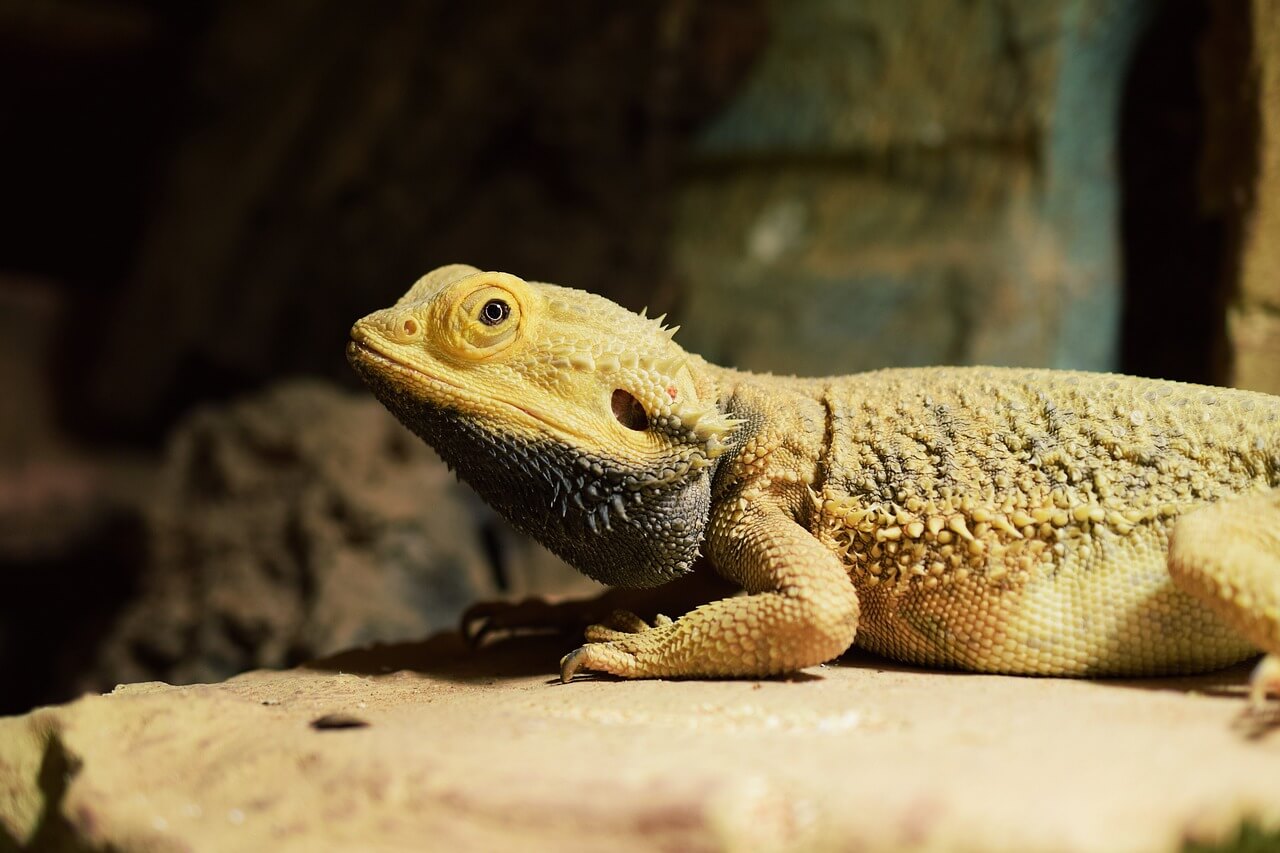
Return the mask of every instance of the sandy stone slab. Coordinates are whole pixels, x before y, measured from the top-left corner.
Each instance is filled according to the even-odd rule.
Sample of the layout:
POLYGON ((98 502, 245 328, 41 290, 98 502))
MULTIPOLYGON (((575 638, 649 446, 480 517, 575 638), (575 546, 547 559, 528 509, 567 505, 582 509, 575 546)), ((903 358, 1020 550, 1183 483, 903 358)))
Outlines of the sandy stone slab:
POLYGON ((561 686, 553 676, 560 644, 544 639, 509 641, 473 655, 448 635, 422 643, 351 652, 294 671, 254 671, 221 684, 179 687, 147 682, 0 721, 0 841, 139 851, 273 849, 820 850, 1177 851, 1186 839, 1229 839, 1244 818, 1280 827, 1280 730, 1242 718, 1244 669, 1206 677, 1135 682, 1093 682, 952 674, 902 668, 862 656, 787 680, 707 682, 584 680, 561 686))

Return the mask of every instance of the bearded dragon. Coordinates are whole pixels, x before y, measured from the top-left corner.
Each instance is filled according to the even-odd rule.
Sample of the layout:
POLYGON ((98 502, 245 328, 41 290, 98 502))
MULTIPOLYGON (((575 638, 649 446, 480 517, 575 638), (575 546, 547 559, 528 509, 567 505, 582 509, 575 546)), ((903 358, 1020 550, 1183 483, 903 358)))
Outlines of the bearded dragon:
POLYGON ((1073 676, 1148 675, 1209 671, 1266 652, 1252 682, 1255 702, 1280 685, 1280 397, 1109 374, 986 367, 888 369, 835 378, 776 377, 718 367, 676 345, 673 330, 591 293, 454 264, 424 275, 395 305, 359 320, 352 329, 348 360, 379 399, 507 519, 591 578, 624 588, 657 586, 689 572, 700 553, 747 594, 707 603, 674 620, 660 616, 652 625, 624 612, 586 630, 586 643, 561 660, 563 681, 586 669, 628 677, 735 677, 779 674, 830 661, 855 644, 905 663, 997 673, 1073 676))

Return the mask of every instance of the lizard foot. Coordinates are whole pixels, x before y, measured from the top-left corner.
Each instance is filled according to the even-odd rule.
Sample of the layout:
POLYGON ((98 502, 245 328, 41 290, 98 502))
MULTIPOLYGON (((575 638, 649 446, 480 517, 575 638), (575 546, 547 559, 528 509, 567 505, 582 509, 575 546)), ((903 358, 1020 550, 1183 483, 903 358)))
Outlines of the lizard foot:
MULTIPOLYGON (((555 633, 574 635, 593 625, 625 634, 637 634, 650 628, 632 612, 653 613, 660 609, 682 612, 733 591, 730 585, 704 570, 659 588, 636 590, 611 589, 591 598, 550 601, 540 598, 529 598, 516 603, 500 601, 479 603, 467 609, 460 620, 460 629, 465 641, 476 648, 494 636, 521 633, 555 633)), ((672 620, 659 616, 652 627, 670 624, 672 620)))
POLYGON ((625 677, 659 676, 669 674, 669 668, 659 665, 660 650, 675 628, 675 622, 667 617, 659 615, 652 626, 627 611, 615 611, 605 624, 592 625, 585 632, 587 643, 562 658, 560 664, 562 683, 569 683, 580 670, 593 670, 625 677))
POLYGON ((1280 696, 1280 656, 1268 654, 1261 661, 1253 671, 1250 681, 1250 706, 1255 712, 1265 709, 1267 696, 1272 695, 1280 696))
POLYGON ((460 620, 460 632, 470 647, 479 648, 489 639, 498 635, 516 633, 570 633, 579 629, 584 621, 584 615, 578 602, 551 603, 541 598, 531 598, 518 602, 495 601, 478 603, 465 610, 460 620))

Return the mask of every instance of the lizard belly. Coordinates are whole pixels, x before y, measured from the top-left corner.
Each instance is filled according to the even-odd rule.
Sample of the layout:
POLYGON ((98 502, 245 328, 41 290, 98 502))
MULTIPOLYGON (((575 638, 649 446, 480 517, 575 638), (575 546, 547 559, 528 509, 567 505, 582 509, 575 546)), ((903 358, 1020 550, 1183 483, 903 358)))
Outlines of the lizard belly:
POLYGON ((851 561, 848 549, 835 546, 847 563, 863 611, 856 644, 887 657, 916 664, 1003 673, 1090 676, 1201 672, 1219 668, 1250 657, 1257 651, 1224 625, 1205 605, 1175 587, 1166 568, 1164 529, 1154 528, 1135 536, 1098 533, 1090 546, 1073 550, 1066 558, 1020 574, 999 565, 1008 556, 1000 554, 971 568, 937 576, 917 571, 914 564, 896 573, 870 557, 851 561))

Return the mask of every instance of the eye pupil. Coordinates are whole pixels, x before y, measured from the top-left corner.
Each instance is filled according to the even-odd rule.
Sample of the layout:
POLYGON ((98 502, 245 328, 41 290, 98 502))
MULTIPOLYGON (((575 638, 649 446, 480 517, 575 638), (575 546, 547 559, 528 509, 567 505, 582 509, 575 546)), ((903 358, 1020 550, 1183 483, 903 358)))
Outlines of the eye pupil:
POLYGON ((487 325, 494 326, 499 324, 506 320, 509 316, 511 311, 510 307, 505 301, 498 299, 492 299, 485 303, 480 312, 480 320, 487 325))

